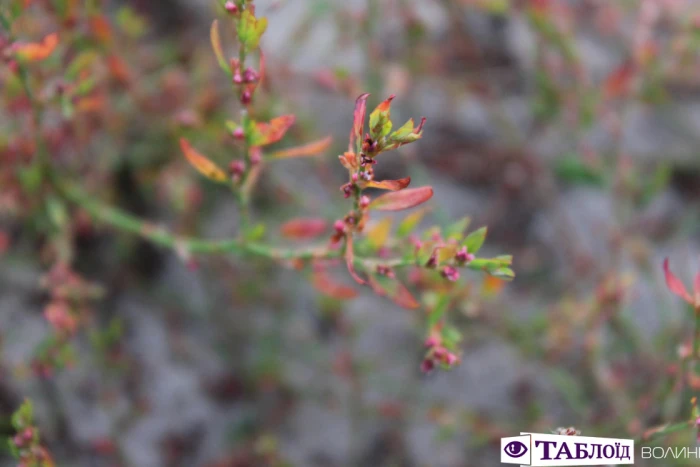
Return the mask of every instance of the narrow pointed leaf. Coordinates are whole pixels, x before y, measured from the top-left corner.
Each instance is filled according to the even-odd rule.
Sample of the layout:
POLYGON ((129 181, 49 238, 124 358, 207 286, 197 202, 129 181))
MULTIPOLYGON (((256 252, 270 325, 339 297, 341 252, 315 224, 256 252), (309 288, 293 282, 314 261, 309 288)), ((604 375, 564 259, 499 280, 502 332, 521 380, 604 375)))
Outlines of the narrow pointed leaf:
POLYGON ((338 300, 349 300, 358 296, 358 292, 353 288, 343 284, 333 281, 324 271, 320 271, 313 274, 312 285, 322 294, 338 300))
POLYGON ((210 36, 211 44, 219 65, 227 74, 231 74, 230 66, 225 58, 221 42, 219 29, 218 24, 218 20, 214 20, 211 27, 210 32, 210 36))
POLYGON ((391 103, 395 96, 392 95, 376 107, 375 109, 370 115, 369 123, 370 127, 370 135, 373 140, 377 140, 389 134, 392 128, 392 123, 390 119, 390 109, 391 103))
POLYGON ((693 301, 686 289, 684 284, 670 271, 669 261, 667 257, 664 261, 663 266, 664 273, 667 286, 670 291, 684 300, 690 304, 693 304, 693 301))
POLYGON ((249 142, 251 146, 263 146, 275 143, 276 142, 283 138, 287 131, 295 122, 295 115, 286 115, 274 118, 268 123, 257 123, 255 127, 255 131, 251 137, 249 142))
POLYGON ((403 238, 407 236, 415 229, 422 219, 426 213, 428 209, 423 208, 410 214, 404 218, 397 228, 396 237, 399 238, 403 238))
POLYGON ((387 141, 383 148, 385 150, 390 150, 395 149, 403 145, 411 143, 416 141, 422 137, 422 129, 427 119, 424 117, 417 128, 414 128, 414 123, 413 119, 409 119, 409 121, 400 128, 392 133, 387 137, 387 141))
POLYGON ((328 226, 326 220, 317 218, 296 218, 298 219, 293 219, 283 224, 280 229, 282 235, 288 238, 299 239, 307 239, 314 238, 324 233, 328 226))
POLYGON ((412 189, 407 189, 400 191, 387 193, 377 198, 369 204, 369 208, 382 211, 394 211, 406 209, 419 205, 430 199, 433 195, 433 188, 428 186, 412 189))
POLYGON ((374 180, 367 182, 364 186, 367 188, 375 188, 393 191, 398 191, 404 189, 409 186, 411 180, 410 177, 394 180, 374 181, 374 180))
POLYGON ((444 295, 440 296, 437 302, 428 315, 427 324, 427 328, 430 332, 438 323, 442 318, 446 312, 450 303, 450 299, 449 295, 444 295))
POLYGON ((269 158, 274 159, 281 159, 314 156, 321 154, 331 146, 333 139, 331 135, 323 139, 304 145, 281 150, 270 155, 269 158))
POLYGON ((485 240, 487 232, 487 227, 483 227, 469 234, 465 239, 463 243, 469 253, 475 254, 479 251, 483 244, 485 240))
POLYGON ((346 243, 345 258, 347 267, 349 272, 353 278, 356 282, 363 285, 367 282, 359 276, 355 270, 354 265, 354 261, 353 240, 352 235, 348 234, 346 238, 346 243))
POLYGON ((411 293, 402 283, 397 281, 395 291, 391 299, 400 306, 410 309, 414 309, 419 308, 420 304, 418 302, 411 293))
POLYGON ((366 113, 366 101, 370 94, 366 93, 359 96, 356 101, 353 116, 353 125, 350 134, 348 152, 354 151, 353 146, 357 140, 358 144, 362 139, 364 130, 364 124, 366 113))
POLYGON ((464 234, 468 227, 471 221, 470 217, 464 217, 464 218, 448 226, 445 230, 444 236, 448 240, 455 240, 459 241, 463 238, 464 234))
POLYGON ((191 165, 204 176, 212 180, 219 182, 225 182, 228 178, 225 172, 218 167, 217 165, 194 149, 185 138, 180 138, 180 146, 183 153, 191 165))
POLYGON ((246 53, 248 53, 258 48, 260 40, 267 27, 267 18, 256 18, 249 9, 246 9, 241 16, 239 23, 238 36, 240 41, 243 46, 246 53))
POLYGON ((369 230, 367 234, 367 239, 371 247, 377 250, 385 244, 389 237, 392 222, 391 218, 388 217, 383 219, 369 230))
POLYGON ((44 37, 41 42, 35 43, 14 44, 13 49, 19 59, 28 62, 32 62, 44 60, 50 56, 58 45, 58 36, 55 32, 44 37))

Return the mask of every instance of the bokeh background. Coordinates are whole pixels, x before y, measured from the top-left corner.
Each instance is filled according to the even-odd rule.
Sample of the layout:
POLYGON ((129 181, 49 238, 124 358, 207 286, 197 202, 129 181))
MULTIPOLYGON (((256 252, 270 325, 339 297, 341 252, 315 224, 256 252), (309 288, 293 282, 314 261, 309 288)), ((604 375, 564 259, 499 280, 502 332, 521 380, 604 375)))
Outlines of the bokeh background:
MULTIPOLYGON (((269 75, 262 103, 265 112, 297 114, 290 141, 303 142, 333 134, 335 144, 322 158, 282 161, 268 168, 254 201, 253 215, 279 243, 276 225, 297 216, 336 217, 347 208, 337 187, 345 181, 336 156, 345 148, 355 96, 371 91, 370 107, 394 93, 394 120, 428 117, 423 140, 384 157, 379 178, 412 177, 416 186, 430 184, 436 189, 427 226, 470 216, 473 226, 489 225, 486 254, 513 254, 516 279, 508 284, 465 272, 461 280, 471 293, 450 315, 463 334, 461 362, 454 370, 421 374, 424 333, 421 316, 365 291, 351 302, 323 298, 300 272, 267 262, 223 256, 197 258, 197 264, 110 228, 94 227, 79 245, 75 269, 105 289, 104 297, 92 304, 90 325, 74 339, 72 364, 44 379, 27 369, 52 331, 42 312, 46 298, 38 287, 46 268, 22 221, 3 212, 1 225, 11 246, 0 257, 0 427, 9 435, 8 416, 25 396, 34 401, 41 433, 60 466, 462 466, 499 464, 499 437, 574 425, 584 435, 640 438, 649 427, 689 418, 693 382, 677 385, 694 324, 691 312, 665 288, 661 263, 668 256, 674 270, 688 285, 699 266, 700 132, 700 3, 689 0, 608 1, 408 0, 258 0, 257 9, 271 21, 263 40, 269 75)), ((223 16, 216 3, 203 0, 127 0, 109 2, 105 13, 117 24, 141 28, 124 47, 143 97, 125 89, 115 130, 98 137, 87 147, 92 161, 108 173, 109 186, 84 183, 130 212, 213 239, 236 235, 239 214, 227 191, 214 189, 187 167, 177 148, 177 134, 198 134, 208 154, 225 154, 226 146, 214 127, 237 106, 209 48, 208 31, 213 18, 223 16)), ((695 442, 690 429, 672 440, 683 447, 695 442)), ((15 465, 4 450, 1 465, 15 465)), ((348 280, 341 266, 337 278, 348 280)))

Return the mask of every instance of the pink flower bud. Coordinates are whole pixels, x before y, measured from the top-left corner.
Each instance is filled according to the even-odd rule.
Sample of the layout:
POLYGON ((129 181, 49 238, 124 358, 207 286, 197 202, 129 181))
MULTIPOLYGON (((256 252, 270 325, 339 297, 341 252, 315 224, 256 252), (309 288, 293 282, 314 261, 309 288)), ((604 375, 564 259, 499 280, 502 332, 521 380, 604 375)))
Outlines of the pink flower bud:
POLYGON ((474 260, 475 258, 474 254, 468 253, 468 252, 466 247, 463 247, 456 253, 455 257, 456 261, 457 261, 462 264, 467 264, 474 260))
POLYGON ((423 373, 427 373, 431 372, 434 368, 434 363, 432 359, 427 358, 422 361, 421 366, 421 370, 423 373))
POLYGON ((243 81, 247 83, 252 83, 256 82, 258 78, 258 73, 257 75, 256 71, 251 68, 248 68, 244 71, 243 76, 243 81))
POLYGON ((450 281, 454 281, 458 280, 460 275, 458 269, 452 266, 445 266, 442 271, 441 273, 443 277, 450 281))
POLYGON ((353 173, 351 178, 353 182, 357 182, 359 177, 357 173, 353 173))
POLYGON ((240 160, 236 160, 236 161, 231 162, 229 166, 230 173, 234 176, 241 176, 245 171, 245 164, 244 162, 240 160))
POLYGON ((233 83, 236 84, 241 84, 243 83, 243 79, 240 73, 239 72, 235 72, 232 78, 233 83))
POLYGON ((244 131, 242 127, 237 127, 232 133, 233 137, 237 140, 240 140, 244 139, 245 136, 244 131))
POLYGON ((228 13, 233 14, 237 13, 238 12, 238 8, 236 4, 232 1, 227 1, 224 5, 224 7, 228 13))
POLYGON ((369 197, 365 195, 360 198, 359 204, 360 208, 364 209, 368 207, 370 203, 370 199, 369 197))
POLYGON ((449 366, 453 366, 457 361, 457 359, 456 355, 450 352, 447 352, 444 358, 443 362, 449 366))
POLYGON ((349 184, 346 184, 341 187, 341 192, 342 190, 344 194, 344 198, 348 198, 351 196, 353 189, 353 185, 349 184))
POLYGON ((252 165, 256 165, 260 163, 262 159, 262 152, 260 148, 256 147, 252 149, 251 148, 250 157, 250 162, 252 165))
POLYGON ((345 223, 341 220, 336 220, 334 224, 334 230, 339 234, 340 234, 344 233, 345 229, 345 223))
POLYGON ((434 337, 431 337, 427 338, 424 344, 426 347, 431 348, 432 348, 438 345, 439 343, 438 339, 434 337))
POLYGON ((250 91, 246 89, 241 95, 241 102, 243 105, 247 105, 251 103, 252 99, 252 95, 250 91))
POLYGON ((378 265, 377 268, 377 274, 385 276, 389 278, 395 278, 395 274, 393 270, 389 267, 385 265, 378 265))
POLYGON ((27 427, 22 434, 23 437, 26 442, 28 442, 32 440, 34 433, 32 429, 33 428, 27 427))

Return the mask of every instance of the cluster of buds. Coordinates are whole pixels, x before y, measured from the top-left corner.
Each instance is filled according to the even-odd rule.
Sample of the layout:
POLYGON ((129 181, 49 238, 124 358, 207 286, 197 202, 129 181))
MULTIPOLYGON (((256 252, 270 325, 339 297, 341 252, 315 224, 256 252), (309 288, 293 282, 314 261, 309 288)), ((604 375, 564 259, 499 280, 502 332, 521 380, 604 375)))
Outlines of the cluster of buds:
POLYGON ((254 84, 259 80, 259 76, 257 72, 252 68, 248 67, 241 73, 239 61, 234 59, 231 63, 233 71, 232 82, 237 85, 246 84, 254 84))
POLYGON ((244 173, 245 173, 246 167, 245 162, 241 160, 234 160, 229 165, 229 172, 231 176, 232 182, 236 183, 240 182, 244 173))
POLYGON ((551 433, 558 435, 573 436, 579 436, 581 433, 579 429, 578 431, 575 427, 571 426, 569 427, 559 427, 551 433))
POLYGON ((446 266, 441 270, 441 275, 446 279, 450 281, 454 282, 458 280, 460 276, 459 270, 456 267, 452 266, 446 266))
POLYGON ((455 255, 455 259, 458 264, 463 265, 468 264, 475 259, 475 254, 469 253, 467 247, 464 246, 459 249, 455 255))
POLYGON ((459 357, 442 345, 441 340, 435 337, 429 337, 425 343, 426 348, 428 349, 421 365, 421 369, 425 374, 431 371, 438 365, 448 368, 452 367, 459 361, 459 357))
POLYGON ((389 266, 383 265, 378 265, 376 271, 378 275, 385 276, 392 279, 396 277, 394 272, 389 266))
POLYGON ((12 416, 12 424, 17 434, 10 439, 10 448, 13 454, 19 461, 18 467, 52 467, 55 465, 53 460, 47 450, 40 444, 39 431, 33 424, 33 407, 27 399, 12 416))

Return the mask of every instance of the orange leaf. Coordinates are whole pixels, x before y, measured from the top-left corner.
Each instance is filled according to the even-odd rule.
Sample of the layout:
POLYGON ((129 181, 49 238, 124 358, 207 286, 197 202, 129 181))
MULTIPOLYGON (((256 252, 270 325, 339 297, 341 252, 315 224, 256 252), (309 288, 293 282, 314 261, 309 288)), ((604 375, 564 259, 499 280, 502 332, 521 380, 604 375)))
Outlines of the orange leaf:
POLYGON ((180 146, 183 153, 191 165, 204 176, 212 180, 219 182, 225 182, 228 178, 225 172, 210 160, 195 150, 185 138, 180 138, 180 146))
POLYGON ((321 271, 321 272, 314 273, 312 280, 312 285, 321 293, 332 298, 340 300, 348 300, 357 297, 358 293, 356 290, 351 287, 336 282, 330 279, 325 272, 321 271))
POLYGON ((307 239, 316 237, 324 233, 327 227, 327 223, 324 219, 312 218, 297 218, 284 223, 281 227, 281 232, 283 236, 296 239, 307 239))
POLYGON ((256 127, 258 134, 257 138, 251 142, 251 145, 256 146, 262 146, 274 143, 280 140, 295 121, 295 115, 286 115, 274 118, 268 123, 257 123, 256 127))
POLYGON ((417 309, 420 305, 407 288, 401 283, 397 281, 396 285, 396 289, 394 295, 390 298, 396 303, 400 306, 410 309, 417 309))
POLYGON ((666 283, 669 290, 676 295, 680 297, 688 303, 693 305, 693 301, 687 291, 683 283, 670 270, 668 257, 663 261, 663 268, 665 276, 666 283))
POLYGON ((382 247, 386 242, 389 237, 389 234, 391 229, 392 219, 388 217, 383 219, 372 228, 367 234, 367 239, 370 244, 374 249, 378 249, 382 247))
POLYGON ((393 191, 398 191, 404 189, 409 186, 411 180, 410 177, 394 180, 374 181, 374 180, 367 182, 365 185, 366 188, 375 188, 393 191))
POLYGON ((39 43, 35 43, 15 44, 15 51, 20 59, 30 62, 39 61, 43 60, 49 57, 58 45, 58 35, 54 33, 48 35, 39 43))
POLYGON ((131 73, 129 69, 127 64, 119 57, 115 55, 110 55, 108 58, 108 67, 111 74, 113 78, 117 81, 122 84, 127 84, 130 80, 131 73))
POLYGON ((92 31, 96 39, 97 39, 104 44, 109 44, 112 40, 113 35, 112 33, 112 29, 108 20, 105 16, 98 15, 91 18, 89 24, 92 31))
POLYGON ((369 204, 370 209, 374 209, 382 211, 394 211, 406 209, 419 205, 430 199, 433 195, 433 189, 429 186, 425 186, 419 188, 407 189, 400 191, 387 193, 377 198, 369 204))
POLYGON ((324 139, 309 143, 305 145, 286 149, 272 153, 269 157, 273 159, 279 159, 299 157, 303 157, 319 155, 331 146, 333 140, 332 136, 329 136, 324 139))
POLYGON ((353 152, 353 145, 356 140, 362 140, 364 128, 364 124, 366 113, 366 101, 370 94, 366 93, 358 97, 355 104, 353 124, 350 135, 348 151, 353 152))
POLYGON ((351 152, 347 152, 342 155, 338 156, 341 163, 345 168, 351 171, 356 171, 358 167, 357 157, 355 153, 351 152))
POLYGON ((221 68, 225 71, 230 74, 231 72, 230 67, 224 56, 220 35, 218 24, 218 20, 214 20, 211 27, 210 32, 210 39, 212 47, 218 63, 221 68))
POLYGON ((634 64, 631 62, 627 62, 611 73, 605 81, 604 86, 605 97, 608 99, 613 99, 621 96, 627 93, 629 89, 636 70, 634 64))
POLYGON ((356 272, 354 267, 354 263, 353 242, 351 234, 347 234, 346 241, 345 259, 348 270, 354 280, 360 284, 364 285, 367 282, 361 278, 356 272))
POLYGON ((419 307, 419 304, 410 292, 401 282, 395 280, 390 284, 392 290, 387 290, 373 275, 369 275, 368 280, 369 285, 377 295, 389 297, 393 301, 400 306, 410 309, 414 309, 419 307))

